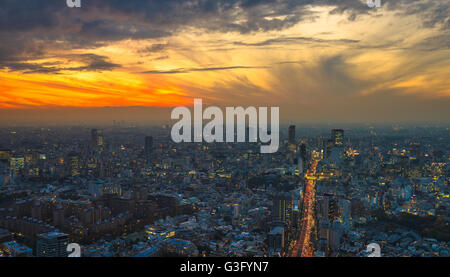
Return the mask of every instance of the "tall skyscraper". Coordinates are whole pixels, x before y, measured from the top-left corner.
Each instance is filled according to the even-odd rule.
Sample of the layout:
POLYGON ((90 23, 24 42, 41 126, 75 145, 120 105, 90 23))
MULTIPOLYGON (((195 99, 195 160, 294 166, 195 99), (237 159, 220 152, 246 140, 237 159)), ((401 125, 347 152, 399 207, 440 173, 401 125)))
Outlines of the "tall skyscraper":
POLYGON ((78 154, 74 152, 70 152, 67 159, 68 161, 68 166, 69 172, 71 176, 76 176, 80 175, 80 162, 78 154))
POLYGON ((299 149, 300 155, 300 156, 303 160, 304 163, 306 163, 307 159, 307 155, 306 144, 304 143, 303 142, 300 146, 300 151, 299 149))
POLYGON ((288 226, 290 226, 292 219, 293 199, 292 195, 290 193, 284 192, 286 193, 278 193, 274 196, 273 201, 273 207, 272 214, 273 220, 277 221, 281 221, 283 222, 288 226))
POLYGON ((344 130, 340 129, 332 129, 331 134, 332 139, 334 146, 338 147, 342 147, 344 143, 344 130))
POLYGON ((421 158, 421 144, 418 142, 411 142, 409 145, 409 150, 410 156, 412 156, 416 158, 417 159, 421 158))
POLYGON ((146 159, 150 159, 149 158, 152 152, 153 144, 153 137, 151 136, 146 136, 145 139, 145 143, 144 147, 145 157, 146 159))
POLYGON ((233 217, 235 218, 239 218, 240 214, 239 213, 239 204, 235 203, 237 204, 233 204, 233 210, 234 208, 233 213, 233 217))
POLYGON ((293 144, 295 145, 296 138, 295 129, 296 128, 295 125, 291 125, 290 127, 289 125, 288 134, 288 140, 289 144, 293 144))
POLYGON ((103 136, 99 135, 97 141, 97 145, 99 146, 103 146, 103 136))
POLYGON ((343 232, 343 228, 342 225, 339 220, 336 219, 331 225, 331 227, 329 237, 329 246, 330 248, 333 252, 338 251, 340 245, 343 232))
POLYGON ((341 211, 340 214, 342 221, 343 226, 345 229, 349 229, 350 225, 351 215, 351 201, 346 199, 341 199, 340 202, 340 207, 341 211))
POLYGON ((37 244, 37 249, 36 253, 38 257, 68 257, 67 246, 69 242, 68 234, 57 232, 51 232, 47 233, 38 235, 37 244))
POLYGON ((91 146, 95 147, 96 146, 98 145, 98 130, 96 129, 92 129, 91 132, 91 146))

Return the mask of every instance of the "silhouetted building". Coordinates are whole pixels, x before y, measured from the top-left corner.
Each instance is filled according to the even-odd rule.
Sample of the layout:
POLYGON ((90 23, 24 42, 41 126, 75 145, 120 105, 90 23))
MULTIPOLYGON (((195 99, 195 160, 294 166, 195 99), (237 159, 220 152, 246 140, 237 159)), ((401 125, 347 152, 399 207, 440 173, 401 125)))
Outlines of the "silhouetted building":
POLYGON ((288 134, 288 140, 289 144, 294 144, 295 146, 296 138, 295 129, 295 125, 291 125, 290 127, 289 125, 288 134))
POLYGON ((300 155, 300 156, 303 160, 304 163, 306 163, 307 159, 307 152, 305 143, 302 143, 300 146, 300 151, 299 149, 300 155))
POLYGON ((412 142, 409 144, 409 148, 410 156, 416 157, 414 158, 419 159, 421 156, 421 144, 418 142, 412 142))
POLYGON ((98 130, 96 129, 92 129, 91 132, 91 146, 94 147, 98 145, 99 136, 98 134, 98 130))
POLYGON ((268 237, 269 255, 272 256, 282 251, 285 245, 284 230, 284 228, 280 226, 276 226, 272 231, 268 233, 268 237))
POLYGON ((145 139, 145 143, 144 150, 146 159, 150 159, 149 158, 152 152, 153 144, 153 137, 151 136, 146 136, 145 139))

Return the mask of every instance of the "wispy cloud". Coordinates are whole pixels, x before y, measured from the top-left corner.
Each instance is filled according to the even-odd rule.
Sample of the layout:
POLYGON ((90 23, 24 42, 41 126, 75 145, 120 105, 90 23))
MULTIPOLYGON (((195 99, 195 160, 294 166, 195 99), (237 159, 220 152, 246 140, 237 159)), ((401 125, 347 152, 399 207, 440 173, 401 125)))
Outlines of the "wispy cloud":
POLYGON ((195 68, 180 68, 168 70, 153 70, 141 72, 141 73, 146 74, 173 74, 188 73, 195 72, 216 71, 230 70, 239 69, 259 69, 268 68, 265 66, 231 66, 227 67, 215 67, 195 68))

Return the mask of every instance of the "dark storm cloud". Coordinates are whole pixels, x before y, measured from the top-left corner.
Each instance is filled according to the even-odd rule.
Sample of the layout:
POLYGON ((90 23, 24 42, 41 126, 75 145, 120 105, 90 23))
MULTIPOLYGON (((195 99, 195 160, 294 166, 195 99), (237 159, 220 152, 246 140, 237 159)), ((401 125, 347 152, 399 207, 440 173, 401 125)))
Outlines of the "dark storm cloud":
POLYGON ((0 31, 14 32, 21 31, 28 31, 38 29, 45 29, 52 28, 60 24, 58 13, 61 13, 65 6, 65 1, 53 0, 44 1, 32 0, 23 0, 19 1, 13 0, 2 0, 0 4, 0 31))
POLYGON ((83 37, 87 38, 96 39, 100 39, 106 41, 113 41, 127 39, 144 39, 166 37, 170 35, 170 32, 159 29, 154 29, 144 24, 133 23, 123 22, 118 22, 115 20, 96 20, 92 21, 83 23, 80 33, 83 37))
POLYGON ((0 64, 0 69, 7 69, 13 71, 22 71, 27 74, 33 73, 50 74, 48 73, 56 74, 62 71, 102 71, 111 70, 120 67, 120 65, 109 62, 107 57, 93 54, 80 54, 78 55, 72 55, 65 57, 68 62, 73 61, 79 62, 85 64, 85 65, 77 67, 64 67, 64 63, 60 62, 50 63, 39 63, 26 62, 28 63, 21 62, 17 62, 11 61, 0 64))
MULTIPOLYGON (((65 7, 65 0, 50 0, 46 1, 30 0, 4 0, 0 9, 0 31, 27 31, 41 29, 55 33, 78 36, 87 36, 96 35, 97 40, 113 40, 127 38, 152 38, 162 36, 167 36, 181 27, 191 26, 218 31, 236 31, 244 33, 255 31, 279 30, 293 25, 314 15, 310 8, 316 6, 330 6, 335 8, 330 13, 347 13, 355 19, 357 15, 370 13, 376 10, 368 7, 363 1, 357 0, 163 0, 151 0, 147 1, 139 0, 110 0, 106 1, 98 0, 82 0, 83 5, 81 9, 72 9, 65 7)), ((427 24, 448 23, 449 3, 445 1, 385 0, 381 2, 390 9, 409 14, 421 14, 426 15, 427 24)))
POLYGON ((450 29, 450 1, 438 1, 406 0, 391 0, 386 2, 385 4, 388 9, 396 11, 400 14, 407 15, 418 15, 422 20, 425 27, 434 27, 440 24, 442 29, 450 29))
MULTIPOLYGON (((357 20, 359 15, 376 13, 376 9, 371 9, 360 0, 163 0, 126 0, 82 0, 82 8, 67 8, 65 0, 48 0, 44 1, 34 0, 2 0, 0 7, 0 68, 6 67, 33 71, 52 71, 51 66, 39 69, 39 65, 33 64, 33 60, 44 57, 55 49, 64 50, 83 48, 93 48, 114 41, 129 39, 143 39, 168 37, 186 27, 194 27, 209 31, 246 33, 285 29, 305 20, 314 20, 316 14, 312 11, 311 7, 332 6, 331 14, 346 14, 349 20, 357 20)), ((448 14, 450 6, 449 1, 382 0, 384 6, 401 14, 416 14, 423 18, 424 27, 441 26, 448 29, 450 23, 448 14)), ((299 37, 290 39, 300 41, 350 43, 357 42, 352 40, 324 41, 316 39, 299 37)), ((261 42, 252 46, 282 42, 280 38, 261 42)), ((105 63, 101 70, 111 69, 118 66, 105 63)), ((86 66, 85 70, 98 70, 97 66, 86 66)), ((248 43, 241 42, 245 46, 252 45, 248 43)), ((148 51, 159 51, 155 48, 148 51)))

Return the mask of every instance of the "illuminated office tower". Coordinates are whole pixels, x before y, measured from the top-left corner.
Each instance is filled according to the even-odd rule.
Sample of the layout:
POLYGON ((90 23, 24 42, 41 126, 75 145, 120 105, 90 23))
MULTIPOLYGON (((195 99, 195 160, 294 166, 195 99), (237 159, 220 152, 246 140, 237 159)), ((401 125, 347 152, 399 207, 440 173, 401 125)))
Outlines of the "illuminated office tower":
POLYGON ((78 155, 74 152, 70 152, 68 156, 68 164, 69 172, 71 176, 76 176, 80 175, 80 163, 78 155))
POLYGON ((103 146, 103 136, 99 135, 97 141, 97 145, 99 146, 103 146))
POLYGON ((113 195, 122 196, 122 189, 121 185, 117 185, 105 183, 101 183, 99 189, 100 196, 101 195, 105 195, 105 194, 109 195, 113 195))
POLYGON ((68 257, 67 246, 69 243, 69 239, 68 234, 57 232, 51 232, 47 233, 38 235, 37 244, 37 248, 36 253, 38 257, 68 257))
POLYGON ((239 204, 233 204, 234 211, 233 214, 234 218, 239 218, 239 204))
POLYGON ((331 194, 325 193, 324 195, 319 198, 319 214, 321 218, 327 218, 329 222, 333 222, 336 219, 340 217, 340 213, 342 212, 339 208, 338 201, 335 196, 331 194))
POLYGON ((329 221, 332 222, 339 218, 339 209, 337 199, 336 201, 335 197, 329 197, 328 200, 328 213, 329 221))
POLYGON ((287 226, 290 226, 292 218, 291 219, 293 207, 293 198, 291 194, 289 193, 279 193, 274 196, 273 201, 273 209, 272 214, 274 222, 275 221, 281 221, 287 224, 287 226))
POLYGON ((332 129, 331 133, 332 139, 334 146, 338 147, 342 147, 344 143, 344 130, 340 129, 332 129))
POLYGON ((5 163, 9 163, 9 162, 11 155, 11 151, 7 149, 0 149, 0 161, 4 161, 5 163))
POLYGON ((24 168, 25 162, 25 161, 24 157, 11 157, 10 160, 10 168, 13 172, 13 175, 16 176, 17 176, 22 168, 24 168))

